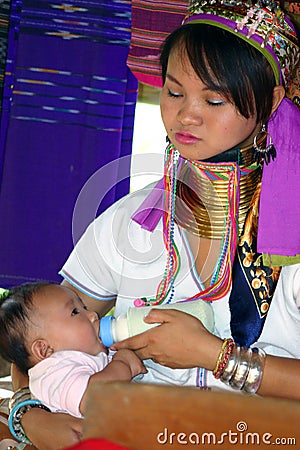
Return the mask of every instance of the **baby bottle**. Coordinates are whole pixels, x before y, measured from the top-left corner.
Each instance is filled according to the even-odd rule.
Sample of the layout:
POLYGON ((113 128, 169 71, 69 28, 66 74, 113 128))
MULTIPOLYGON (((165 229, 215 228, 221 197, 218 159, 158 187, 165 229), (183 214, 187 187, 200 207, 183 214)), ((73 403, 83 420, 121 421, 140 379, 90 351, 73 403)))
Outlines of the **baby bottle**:
MULTIPOLYGON (((121 314, 119 317, 109 316, 103 317, 100 322, 100 338, 105 346, 110 347, 113 343, 141 333, 159 325, 159 323, 149 324, 145 323, 143 319, 150 311, 151 307, 148 306, 144 307, 130 307, 125 314, 121 314)), ((198 299, 197 301, 174 303, 166 305, 155 306, 155 308, 166 309, 175 309, 193 315, 201 321, 208 331, 212 332, 214 327, 214 320, 212 307, 210 303, 198 299)))

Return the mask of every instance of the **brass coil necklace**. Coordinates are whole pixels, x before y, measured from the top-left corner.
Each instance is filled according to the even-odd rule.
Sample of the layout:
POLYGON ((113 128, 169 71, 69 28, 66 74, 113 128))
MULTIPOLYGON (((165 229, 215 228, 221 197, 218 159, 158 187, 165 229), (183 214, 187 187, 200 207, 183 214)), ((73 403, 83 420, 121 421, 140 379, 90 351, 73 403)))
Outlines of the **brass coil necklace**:
MULTIPOLYGON (((176 212, 175 220, 180 227, 193 234, 208 239, 222 239, 227 218, 228 208, 229 170, 232 170, 232 163, 220 163, 186 160, 178 176, 177 185, 176 212)), ((238 225, 238 234, 241 235, 246 216, 248 211, 251 200, 261 179, 262 172, 261 165, 254 161, 253 147, 249 146, 240 150, 235 170, 239 171, 239 185, 237 189, 239 197, 239 204, 237 221, 238 225)))

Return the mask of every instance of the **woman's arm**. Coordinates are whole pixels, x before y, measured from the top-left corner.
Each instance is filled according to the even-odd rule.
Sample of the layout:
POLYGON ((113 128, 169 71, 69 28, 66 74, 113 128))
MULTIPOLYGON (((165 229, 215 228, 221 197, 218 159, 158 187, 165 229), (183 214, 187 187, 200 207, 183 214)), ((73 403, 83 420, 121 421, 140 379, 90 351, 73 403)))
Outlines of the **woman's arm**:
MULTIPOLYGON (((222 345, 222 340, 208 332, 200 321, 190 315, 174 310, 167 310, 153 309, 145 319, 146 323, 161 323, 161 325, 139 335, 135 336, 113 345, 112 349, 128 348, 137 352, 138 356, 142 359, 152 358, 156 362, 174 368, 203 367, 209 370, 214 370, 222 345)), ((269 396, 300 400, 299 382, 300 378, 300 360, 288 358, 283 358, 267 355, 261 384, 257 393, 264 396, 269 396)))
POLYGON ((72 446, 81 440, 82 428, 82 419, 76 418, 70 415, 59 413, 51 413, 41 409, 33 408, 24 415, 21 423, 30 441, 40 450, 56 450, 72 446))
MULTIPOLYGON (((12 421, 12 425, 18 436, 23 440, 24 436, 35 445, 34 446, 40 450, 54 450, 68 447, 80 441, 82 429, 82 420, 65 414, 55 413, 51 413, 43 409, 33 407, 21 417, 21 425, 23 429, 18 431, 14 428, 14 420, 12 421)), ((28 379, 23 375, 14 367, 12 368, 13 380, 13 384, 14 388, 22 386, 27 391, 29 390, 25 388, 25 381, 28 386, 28 379)), ((21 395, 22 390, 17 392, 16 395, 21 395)), ((18 399, 14 406, 18 407, 18 399)), ((14 412, 12 417, 15 417, 14 412)))
POLYGON ((284 358, 267 355, 263 375, 262 382, 258 392, 259 395, 289 399, 300 400, 300 391, 299 387, 300 379, 300 359, 284 358))

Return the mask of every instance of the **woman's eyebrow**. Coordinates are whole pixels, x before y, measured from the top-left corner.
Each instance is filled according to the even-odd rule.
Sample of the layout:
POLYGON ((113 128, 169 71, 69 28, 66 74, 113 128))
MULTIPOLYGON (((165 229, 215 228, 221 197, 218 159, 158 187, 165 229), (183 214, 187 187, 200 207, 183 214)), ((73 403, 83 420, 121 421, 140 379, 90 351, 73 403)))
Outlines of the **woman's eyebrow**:
POLYGON ((176 78, 171 75, 172 74, 167 73, 166 75, 166 79, 167 78, 171 81, 175 83, 181 87, 182 87, 182 85, 176 78))
MULTIPOLYGON (((183 87, 183 86, 175 77, 168 73, 167 72, 166 76, 169 80, 177 84, 178 86, 183 87)), ((204 85, 201 90, 204 91, 216 93, 217 92, 216 90, 204 85)))

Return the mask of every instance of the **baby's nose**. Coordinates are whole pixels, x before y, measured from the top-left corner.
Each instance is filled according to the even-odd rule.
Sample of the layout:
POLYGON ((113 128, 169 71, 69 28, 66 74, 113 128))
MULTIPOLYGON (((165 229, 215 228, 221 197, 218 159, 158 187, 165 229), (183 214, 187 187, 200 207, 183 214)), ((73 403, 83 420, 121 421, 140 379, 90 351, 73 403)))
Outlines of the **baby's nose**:
POLYGON ((90 322, 94 322, 98 320, 99 320, 99 316, 98 316, 97 312, 93 311, 88 311, 90 320, 92 321, 90 322))

